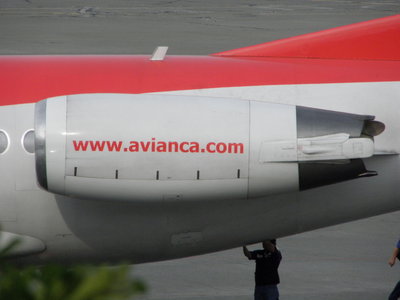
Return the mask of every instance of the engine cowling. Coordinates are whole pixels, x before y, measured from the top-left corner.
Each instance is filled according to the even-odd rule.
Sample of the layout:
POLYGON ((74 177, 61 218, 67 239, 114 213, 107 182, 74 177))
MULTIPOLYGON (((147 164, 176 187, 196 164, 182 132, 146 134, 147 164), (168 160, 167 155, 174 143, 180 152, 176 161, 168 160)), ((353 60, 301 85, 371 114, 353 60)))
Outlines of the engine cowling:
POLYGON ((278 104, 229 98, 154 95, 106 94, 82 94, 50 98, 37 103, 35 113, 35 145, 37 177, 41 186, 53 193, 82 198, 131 201, 204 200, 257 197, 299 190, 375 174, 366 170, 361 159, 374 155, 373 136, 383 131, 384 124, 374 121, 373 117, 278 104))

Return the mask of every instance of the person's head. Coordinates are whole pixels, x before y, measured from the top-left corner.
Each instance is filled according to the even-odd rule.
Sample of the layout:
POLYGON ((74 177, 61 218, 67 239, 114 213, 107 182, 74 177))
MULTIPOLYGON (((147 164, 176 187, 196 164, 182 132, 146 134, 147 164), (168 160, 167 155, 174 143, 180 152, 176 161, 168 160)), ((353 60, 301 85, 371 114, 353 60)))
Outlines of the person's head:
POLYGON ((276 246, 276 239, 270 239, 272 240, 267 240, 262 242, 262 245, 264 249, 270 252, 273 252, 275 250, 276 246))

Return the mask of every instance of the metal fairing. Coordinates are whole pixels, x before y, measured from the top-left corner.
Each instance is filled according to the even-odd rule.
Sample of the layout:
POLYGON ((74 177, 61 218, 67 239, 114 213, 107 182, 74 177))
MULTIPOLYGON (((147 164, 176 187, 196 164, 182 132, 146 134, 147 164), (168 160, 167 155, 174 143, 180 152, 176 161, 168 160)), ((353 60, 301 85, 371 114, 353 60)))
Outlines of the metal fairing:
POLYGON ((311 46, 299 54, 295 50, 307 37, 204 57, 166 57, 160 61, 150 61, 148 56, 55 56, 4 56, 0 58, 1 73, 0 142, 0 191, 0 221, 7 238, 18 236, 25 241, 14 254, 27 263, 59 261, 130 261, 135 263, 176 258, 226 249, 271 238, 277 238, 399 209, 400 147, 399 131, 400 63, 398 57, 398 40, 387 43, 388 37, 398 32, 400 16, 309 36, 311 46), (336 58, 322 46, 339 38, 362 36, 360 43, 370 42, 367 32, 373 33, 373 41, 386 40, 379 52, 376 47, 357 56, 359 48, 342 45, 336 58), (31 129, 35 135, 35 154, 25 148, 29 143, 25 138, 31 129), (288 44, 285 55, 278 57, 276 50, 288 44))

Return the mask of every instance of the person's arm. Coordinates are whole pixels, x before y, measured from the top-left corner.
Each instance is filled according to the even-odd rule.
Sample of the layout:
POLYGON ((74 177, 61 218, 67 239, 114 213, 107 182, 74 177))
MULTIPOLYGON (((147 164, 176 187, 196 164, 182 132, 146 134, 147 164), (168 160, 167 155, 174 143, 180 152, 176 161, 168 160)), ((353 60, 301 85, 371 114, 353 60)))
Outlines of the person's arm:
POLYGON ((243 252, 245 256, 249 259, 251 259, 251 254, 249 250, 248 250, 246 246, 243 246, 243 252))
POLYGON ((275 247, 274 253, 273 251, 272 254, 272 262, 274 267, 277 268, 278 268, 282 259, 282 255, 280 251, 275 247))
POLYGON ((396 247, 394 250, 392 255, 391 258, 390 257, 388 264, 389 262, 390 267, 393 267, 394 263, 395 264, 397 256, 399 253, 399 248, 396 247))

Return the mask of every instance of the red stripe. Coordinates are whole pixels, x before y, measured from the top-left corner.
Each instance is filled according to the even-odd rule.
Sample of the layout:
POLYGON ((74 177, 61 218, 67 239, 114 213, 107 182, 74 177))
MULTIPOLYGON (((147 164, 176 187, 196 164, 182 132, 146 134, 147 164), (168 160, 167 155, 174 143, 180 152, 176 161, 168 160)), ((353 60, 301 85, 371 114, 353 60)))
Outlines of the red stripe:
POLYGON ((369 61, 272 58, 274 59, 254 58, 194 57, 188 56, 177 57, 169 56, 163 61, 150 61, 149 57, 139 56, 0 56, 0 63, 0 90, 1 98, 0 105, 6 105, 35 102, 45 98, 62 95, 85 93, 141 93, 180 90, 224 87, 266 85, 328 83, 396 81, 400 81, 400 61, 369 61))
POLYGON ((392 16, 326 30, 252 46, 243 48, 236 49, 214 54, 217 56, 241 56, 311 58, 350 59, 387 60, 400 60, 400 15, 392 16))

